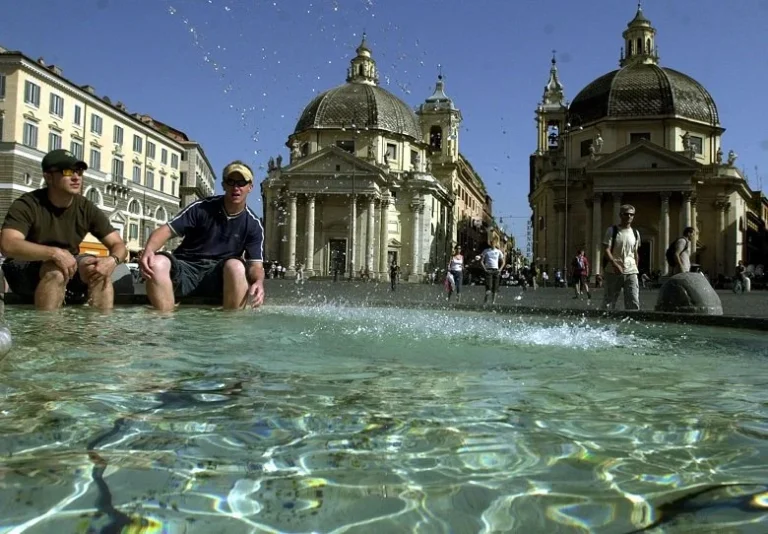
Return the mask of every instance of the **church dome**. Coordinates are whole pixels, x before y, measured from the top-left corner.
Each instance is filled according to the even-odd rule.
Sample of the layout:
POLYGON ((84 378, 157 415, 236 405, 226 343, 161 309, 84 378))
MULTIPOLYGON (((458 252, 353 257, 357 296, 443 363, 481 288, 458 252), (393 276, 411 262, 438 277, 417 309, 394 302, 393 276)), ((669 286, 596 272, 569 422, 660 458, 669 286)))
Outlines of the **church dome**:
POLYGON ((419 141, 422 136, 420 125, 415 113, 408 105, 386 90, 375 85, 350 82, 320 94, 307 105, 295 127, 295 134, 310 129, 321 129, 362 128, 377 129, 408 136, 419 141))
POLYGON ((386 90, 378 86, 379 79, 376 65, 363 33, 362 43, 356 49, 357 55, 350 62, 346 79, 347 83, 324 92, 311 101, 304 110, 295 128, 294 134, 311 129, 358 129, 365 128, 405 135, 417 140, 423 138, 417 115, 408 105, 386 90))
POLYGON ((687 119, 704 122, 711 125, 719 125, 719 118, 716 104, 707 90, 699 83, 691 77, 672 69, 661 67, 653 63, 630 63, 620 69, 608 73, 598 78, 589 84, 575 97, 570 106, 570 114, 578 117, 583 124, 606 118, 635 118, 665 116, 679 116, 687 119))

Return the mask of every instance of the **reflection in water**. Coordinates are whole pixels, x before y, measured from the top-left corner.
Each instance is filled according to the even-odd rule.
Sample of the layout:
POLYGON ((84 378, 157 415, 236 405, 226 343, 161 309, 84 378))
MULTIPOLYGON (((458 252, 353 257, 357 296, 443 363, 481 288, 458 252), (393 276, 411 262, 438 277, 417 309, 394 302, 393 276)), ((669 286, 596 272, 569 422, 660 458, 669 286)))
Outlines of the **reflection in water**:
POLYGON ((118 310, 109 316, 75 309, 45 315, 18 308, 8 313, 17 347, 0 367, 0 532, 327 532, 344 530, 371 532, 435 531, 488 532, 682 532, 691 525, 746 529, 765 520, 766 488, 766 384, 762 378, 765 342, 749 333, 655 325, 549 321, 482 314, 326 306, 288 306, 235 315, 204 309, 185 309, 165 317, 140 308, 118 310))

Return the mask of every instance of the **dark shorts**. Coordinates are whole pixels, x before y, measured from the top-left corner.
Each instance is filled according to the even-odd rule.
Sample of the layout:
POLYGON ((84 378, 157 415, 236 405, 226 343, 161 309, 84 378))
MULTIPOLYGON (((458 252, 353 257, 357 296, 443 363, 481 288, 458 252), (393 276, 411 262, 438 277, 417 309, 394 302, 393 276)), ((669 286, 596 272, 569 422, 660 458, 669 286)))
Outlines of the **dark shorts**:
POLYGON ((488 269, 486 273, 485 280, 485 285, 486 291, 490 291, 496 293, 498 290, 500 278, 500 271, 497 269, 488 269))
MULTIPOLYGON (((7 259, 2 266, 4 276, 12 293, 19 295, 25 301, 32 300, 40 280, 40 272, 43 261, 26 261, 7 259)), ((66 286, 65 303, 82 303, 86 301, 88 289, 87 285, 81 278, 78 271, 66 286)), ((79 267, 82 260, 95 256, 83 254, 75 256, 79 267)))
POLYGON ((206 259, 192 261, 180 259, 167 252, 159 252, 171 260, 171 278, 173 283, 175 296, 180 298, 189 296, 194 297, 223 297, 223 268, 226 261, 232 259, 243 260, 240 258, 206 259))

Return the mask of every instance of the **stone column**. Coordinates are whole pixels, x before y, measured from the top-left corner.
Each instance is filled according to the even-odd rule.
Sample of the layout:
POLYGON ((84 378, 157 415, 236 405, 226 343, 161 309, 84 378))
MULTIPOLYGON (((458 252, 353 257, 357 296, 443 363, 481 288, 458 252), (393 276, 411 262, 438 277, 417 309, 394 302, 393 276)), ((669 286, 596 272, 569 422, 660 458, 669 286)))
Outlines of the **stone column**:
POLYGON ((379 270, 383 279, 386 279, 388 274, 388 245, 389 207, 389 195, 382 195, 380 202, 380 253, 379 270))
POLYGON ((620 208, 622 204, 622 193, 613 193, 613 219, 611 224, 618 224, 620 217, 620 208))
POLYGON ((716 272, 712 274, 714 280, 718 274, 726 275, 730 266, 726 264, 725 251, 725 240, 726 214, 730 207, 730 203, 724 200, 719 200, 715 202, 715 207, 718 211, 717 216, 717 233, 715 238, 716 242, 716 272))
POLYGON ((690 200, 691 212, 691 222, 690 226, 694 227, 695 232, 693 238, 691 242, 690 249, 691 261, 694 262, 694 256, 696 253, 697 248, 698 234, 699 230, 697 226, 697 200, 695 196, 692 196, 690 200))
POLYGON ((306 245, 305 268, 305 272, 306 276, 312 276, 314 271, 314 263, 315 227, 315 194, 310 193, 306 195, 306 232, 307 238, 306 245))
POLYGON ((586 218, 586 226, 584 234, 584 249, 588 259, 591 260, 591 252, 593 248, 592 244, 593 234, 593 199, 589 198, 584 200, 587 209, 586 218))
POLYGON ((417 275, 418 275, 420 271, 419 267, 420 257, 420 216, 422 208, 422 202, 420 197, 414 197, 414 198, 411 204, 412 220, 412 248, 411 269, 410 273, 412 282, 418 281, 417 275))
POLYGON ((662 192, 660 195, 661 204, 660 205, 659 235, 660 242, 658 247, 659 255, 659 267, 663 276, 669 275, 669 266, 666 260, 666 251, 670 242, 670 223, 669 206, 670 192, 662 192))
POLYGON ((269 260, 281 262, 284 260, 280 257, 280 245, 282 238, 283 228, 280 224, 281 212, 281 203, 277 200, 272 200, 270 204, 271 211, 268 218, 271 223, 271 233, 267 234, 269 260))
POLYGON ((367 218, 366 241, 366 268, 370 276, 373 276, 374 272, 374 244, 375 222, 375 197, 372 195, 368 197, 367 218))
POLYGON ((692 192, 688 191, 683 192, 683 200, 681 213, 680 230, 680 235, 682 235, 682 231, 687 227, 694 226, 692 219, 692 192))
POLYGON ((296 259, 297 215, 297 197, 295 193, 289 193, 289 208, 290 218, 288 234, 288 263, 286 275, 295 275, 296 259))
POLYGON ((356 251, 357 245, 356 241, 357 227, 357 195, 350 195, 350 211, 348 253, 348 278, 355 278, 356 260, 356 251))
POLYGON ((595 193, 593 197, 592 218, 592 249, 588 252, 592 255, 588 259, 590 260, 594 276, 602 273, 602 239, 604 230, 602 226, 603 224, 601 219, 602 213, 602 193, 595 193))
POLYGON ((551 256, 554 261, 550 262, 550 267, 552 271, 552 279, 554 279, 554 271, 563 267, 563 260, 562 256, 564 251, 565 229, 565 204, 556 204, 555 207, 557 220, 556 218, 557 235, 555 249, 555 254, 551 256))

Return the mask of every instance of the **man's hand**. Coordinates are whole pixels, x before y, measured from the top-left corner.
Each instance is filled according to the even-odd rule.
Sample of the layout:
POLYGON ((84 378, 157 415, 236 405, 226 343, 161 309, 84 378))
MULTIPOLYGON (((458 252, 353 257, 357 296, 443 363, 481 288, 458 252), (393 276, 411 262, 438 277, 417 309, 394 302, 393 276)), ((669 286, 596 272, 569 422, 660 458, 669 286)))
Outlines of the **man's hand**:
POLYGON ((257 308, 263 303, 264 299, 264 295, 263 280, 257 280, 249 285, 248 292, 248 296, 252 308, 257 308))
POLYGON ((613 258, 612 263, 617 274, 623 274, 624 272, 623 265, 619 262, 613 258))
POLYGON ((72 279, 77 271, 77 261, 73 255, 68 250, 56 248, 51 260, 62 272, 68 279, 72 279))
POLYGON ((109 256, 110 257, 102 257, 88 263, 85 267, 85 272, 87 273, 89 281, 98 282, 106 285, 111 279, 111 277, 117 265, 113 257, 109 256))
POLYGON ((153 269, 155 254, 154 252, 146 248, 142 255, 139 263, 140 265, 140 271, 143 277, 147 280, 151 280, 154 274, 153 269))

